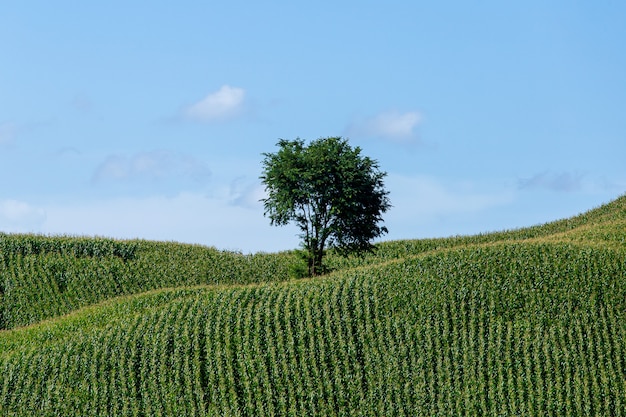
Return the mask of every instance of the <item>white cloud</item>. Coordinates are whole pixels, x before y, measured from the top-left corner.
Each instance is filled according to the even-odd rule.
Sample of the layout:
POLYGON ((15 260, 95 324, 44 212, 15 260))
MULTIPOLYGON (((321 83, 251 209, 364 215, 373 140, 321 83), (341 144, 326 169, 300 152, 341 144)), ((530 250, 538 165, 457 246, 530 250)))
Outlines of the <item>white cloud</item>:
POLYGON ((262 206, 250 207, 234 206, 224 197, 209 198, 199 193, 180 193, 173 197, 156 196, 119 198, 99 201, 54 205, 46 208, 47 216, 41 231, 51 234, 95 235, 126 239, 140 238, 145 239, 203 244, 221 249, 238 250, 249 252, 265 251, 272 252, 296 248, 298 244, 297 230, 290 227, 273 227, 263 215, 262 206))
POLYGON ((411 111, 402 113, 397 111, 387 111, 352 125, 349 129, 350 134, 355 135, 361 135, 397 141, 406 142, 418 139, 415 130, 423 118, 420 113, 416 111, 411 111))
POLYGON ((184 111, 186 117, 193 120, 205 122, 219 121, 229 119, 241 113, 243 109, 245 97, 245 89, 234 87, 228 85, 224 85, 217 91, 209 94, 203 99, 198 102, 187 107, 184 111))
POLYGON ((474 212, 509 203, 513 198, 513 193, 507 190, 503 191, 486 190, 475 184, 466 181, 447 183, 428 176, 416 176, 412 177, 395 175, 390 175, 387 181, 390 189, 392 202, 394 193, 399 195, 403 206, 415 215, 424 216, 474 212))
POLYGON ((115 180, 120 180, 128 178, 130 175, 130 164, 128 158, 120 155, 110 155, 103 163, 99 165, 93 177, 94 181, 115 180))
POLYGON ((204 182, 210 175, 210 170, 204 163, 191 156, 171 151, 157 150, 156 151, 142 152, 130 156, 120 155, 111 155, 97 167, 93 177, 94 182, 138 179, 161 180, 173 177, 180 177, 189 178, 198 182, 204 182))
POLYGON ((267 197, 267 194, 263 185, 259 183, 245 183, 243 178, 238 178, 231 183, 229 192, 231 204, 249 208, 255 208, 262 207, 263 204, 260 200, 267 197))
POLYGON ((7 232, 37 232, 45 220, 46 216, 46 211, 42 208, 36 207, 22 201, 10 199, 0 201, 0 230, 7 232))
POLYGON ((394 239, 446 236, 458 234, 469 234, 504 228, 499 212, 515 203, 516 194, 510 187, 488 184, 482 184, 461 180, 444 180, 428 176, 407 176, 390 174, 385 181, 392 207, 383 217, 390 232, 387 238, 394 239))

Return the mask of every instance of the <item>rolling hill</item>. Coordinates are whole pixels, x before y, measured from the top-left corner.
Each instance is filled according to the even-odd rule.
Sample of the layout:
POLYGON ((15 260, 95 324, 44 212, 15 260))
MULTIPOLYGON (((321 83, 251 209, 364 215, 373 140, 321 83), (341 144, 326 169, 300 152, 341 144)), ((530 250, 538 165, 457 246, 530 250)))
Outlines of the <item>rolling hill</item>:
POLYGON ((537 415, 571 416, 588 415, 626 416, 626 200, 626 196, 575 217, 528 228, 470 236, 379 243, 377 252, 361 257, 342 258, 329 253, 328 262, 334 272, 317 279, 297 279, 292 276, 299 258, 294 252, 246 255, 199 246, 167 242, 119 241, 111 239, 0 234, 0 415, 70 416, 75 415, 148 416, 271 416, 304 415, 328 416, 537 415))

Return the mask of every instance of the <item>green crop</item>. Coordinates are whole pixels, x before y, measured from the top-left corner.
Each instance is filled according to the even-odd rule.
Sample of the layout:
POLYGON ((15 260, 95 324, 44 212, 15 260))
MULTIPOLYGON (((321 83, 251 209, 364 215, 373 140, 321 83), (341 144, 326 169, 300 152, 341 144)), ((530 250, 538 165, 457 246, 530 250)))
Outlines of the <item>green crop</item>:
POLYGON ((244 255, 200 246, 160 242, 136 241, 118 241, 100 238, 96 239, 26 235, 0 235, 0 329, 8 329, 35 323, 44 319, 55 317, 115 296, 139 293, 159 288, 208 284, 244 284, 258 282, 268 282, 287 279, 295 255, 289 253, 244 255))
MULTIPOLYGON (((294 253, 245 255, 192 246, 145 242, 115 242, 134 246, 133 258, 124 259, 114 254, 79 256, 71 250, 3 253, 3 311, 32 325, 20 329, 18 321, 0 333, 0 415, 250 416, 326 415, 331 416, 506 415, 569 416, 591 415, 626 416, 626 298, 625 197, 608 205, 574 218, 529 229, 448 239, 381 243, 376 254, 344 260, 329 255, 336 272, 318 279, 289 280, 289 269, 299 259, 294 253), (30 290, 15 291, 17 282, 30 290)), ((4 235, 0 239, 20 239, 25 237, 4 235)))

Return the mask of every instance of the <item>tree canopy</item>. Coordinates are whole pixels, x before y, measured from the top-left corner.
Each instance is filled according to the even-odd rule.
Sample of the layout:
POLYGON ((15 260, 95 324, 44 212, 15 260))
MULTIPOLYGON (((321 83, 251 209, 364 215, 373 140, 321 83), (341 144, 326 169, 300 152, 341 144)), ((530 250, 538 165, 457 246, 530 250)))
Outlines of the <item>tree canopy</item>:
POLYGON ((363 156, 359 147, 352 148, 346 139, 339 137, 328 137, 314 140, 307 147, 302 139, 288 140, 281 139, 277 144, 279 150, 275 153, 264 153, 262 180, 268 195, 263 201, 266 216, 270 218, 272 225, 285 225, 294 221, 301 231, 302 244, 307 256, 309 275, 318 275, 324 272, 323 259, 326 249, 332 247, 345 255, 355 252, 371 251, 373 247, 372 240, 388 232, 387 228, 378 224, 383 221, 382 216, 391 206, 383 182, 386 172, 380 171, 377 161, 363 156))

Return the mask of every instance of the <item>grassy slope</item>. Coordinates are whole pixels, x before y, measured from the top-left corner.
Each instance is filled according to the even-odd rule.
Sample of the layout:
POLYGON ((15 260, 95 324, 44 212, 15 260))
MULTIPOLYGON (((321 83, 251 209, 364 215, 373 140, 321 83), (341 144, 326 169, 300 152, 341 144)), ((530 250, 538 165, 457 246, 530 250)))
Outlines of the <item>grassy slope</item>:
POLYGON ((18 317, 13 296, 18 285, 5 283, 34 272, 48 287, 23 285, 24 291, 40 292, 41 306, 60 306, 52 313, 27 313, 23 324, 71 311, 68 315, 0 333, 0 415, 37 413, 53 415, 457 415, 561 415, 626 415, 626 244, 626 196, 578 217, 531 228, 476 236, 382 243, 376 254, 354 259, 328 258, 337 271, 324 279, 285 281, 293 255, 285 254, 246 256, 192 246, 138 242, 135 256, 126 260, 44 251, 38 254, 3 255, 5 318, 18 317), (52 260, 73 269, 63 289, 45 274, 52 260), (104 277, 103 291, 91 299, 70 292, 104 277))
POLYGON ((116 241, 108 239, 97 239, 24 235, 0 235, 0 298, 3 302, 0 308, 0 329, 8 329, 38 322, 45 319, 65 314, 82 307, 121 295, 135 294, 159 288, 205 284, 242 284, 285 280, 289 275, 289 267, 295 258, 290 253, 245 255, 196 245, 187 245, 168 242, 132 241, 116 241))

